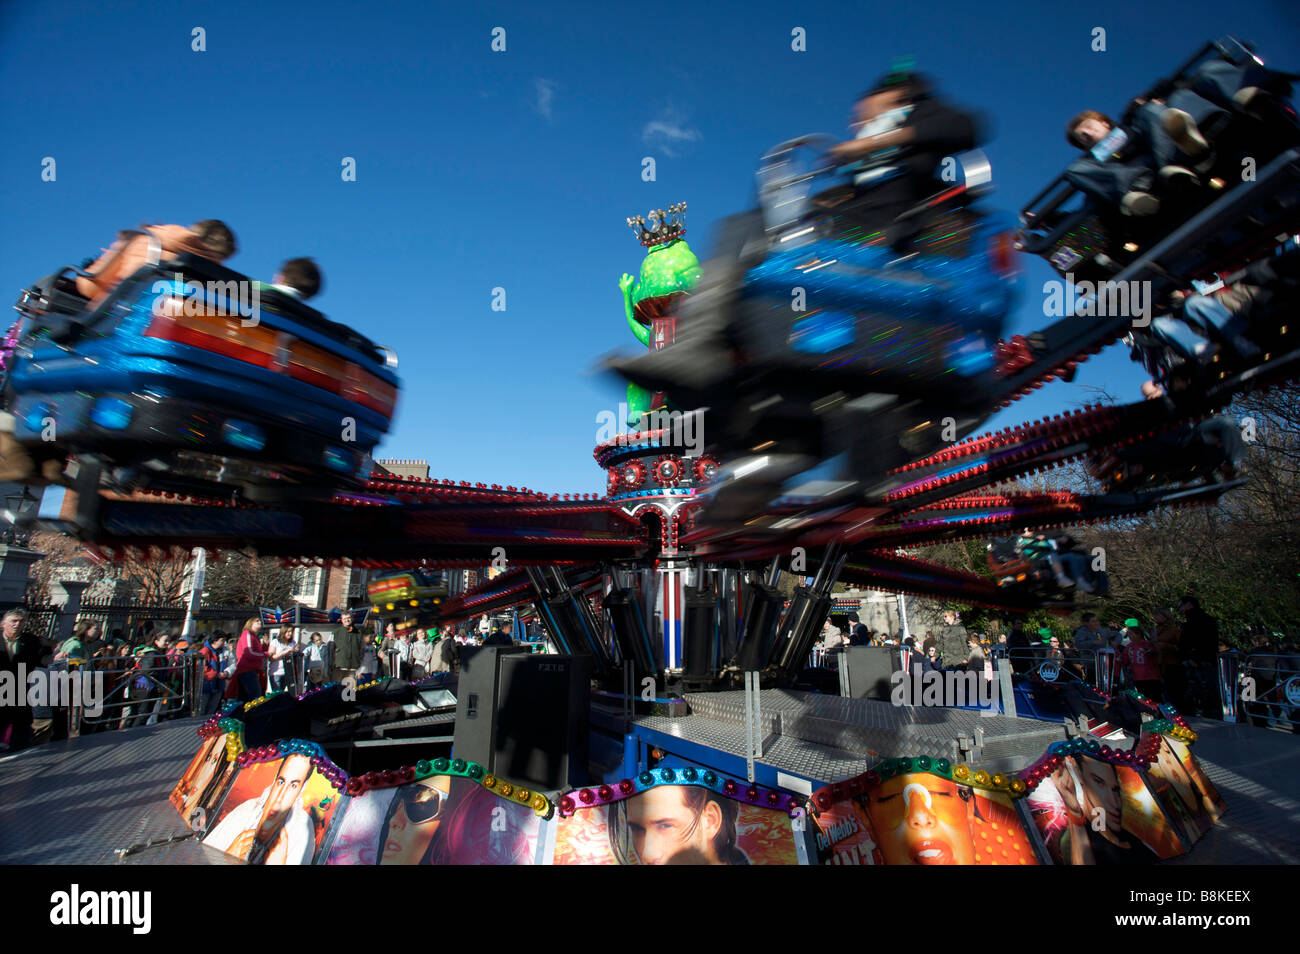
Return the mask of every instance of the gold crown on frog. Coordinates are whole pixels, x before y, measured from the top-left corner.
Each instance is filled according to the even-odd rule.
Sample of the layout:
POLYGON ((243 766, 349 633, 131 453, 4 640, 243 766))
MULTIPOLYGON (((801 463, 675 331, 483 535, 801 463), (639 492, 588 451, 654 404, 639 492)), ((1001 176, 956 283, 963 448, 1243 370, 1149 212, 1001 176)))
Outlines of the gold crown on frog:
POLYGON ((669 205, 668 210, 658 209, 649 211, 645 217, 637 216, 626 219, 627 224, 636 232, 640 244, 647 248, 668 243, 683 237, 686 231, 684 216, 687 206, 685 202, 669 205), (651 225, 650 229, 646 227, 647 220, 651 225))

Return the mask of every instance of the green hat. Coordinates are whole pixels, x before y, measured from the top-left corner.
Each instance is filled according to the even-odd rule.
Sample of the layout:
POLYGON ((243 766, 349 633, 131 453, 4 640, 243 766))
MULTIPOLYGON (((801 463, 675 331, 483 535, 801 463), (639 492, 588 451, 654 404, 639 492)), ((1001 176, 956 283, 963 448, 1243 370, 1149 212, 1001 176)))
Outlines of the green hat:
POLYGON ((1048 640, 1052 635, 1051 629, 1046 627, 1038 628, 1038 635, 1044 638, 1044 640, 1048 640))
POLYGON ((1136 628, 1140 626, 1140 624, 1138 620, 1134 618, 1129 618, 1124 621, 1124 627, 1131 627, 1136 628))

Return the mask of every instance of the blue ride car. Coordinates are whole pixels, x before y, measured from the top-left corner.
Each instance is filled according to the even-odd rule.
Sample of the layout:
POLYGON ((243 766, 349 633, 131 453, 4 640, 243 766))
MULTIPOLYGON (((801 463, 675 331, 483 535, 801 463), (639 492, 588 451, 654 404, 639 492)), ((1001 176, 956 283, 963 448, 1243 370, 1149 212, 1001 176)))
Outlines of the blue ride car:
POLYGON ((138 269, 92 310, 76 291, 68 268, 26 289, 16 307, 25 318, 5 384, 5 404, 15 418, 15 438, 36 456, 74 455, 82 465, 101 470, 107 486, 124 489, 155 488, 196 495, 239 493, 250 500, 282 495, 328 495, 333 489, 356 486, 370 474, 372 451, 391 426, 399 387, 394 354, 297 300, 209 260, 186 254, 138 269))

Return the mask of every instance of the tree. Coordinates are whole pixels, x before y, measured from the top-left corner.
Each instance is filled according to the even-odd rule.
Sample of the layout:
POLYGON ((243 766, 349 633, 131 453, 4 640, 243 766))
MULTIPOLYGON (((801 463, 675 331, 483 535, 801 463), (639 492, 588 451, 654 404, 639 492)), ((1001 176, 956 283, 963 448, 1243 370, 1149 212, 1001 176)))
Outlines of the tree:
POLYGON ((129 549, 121 564, 120 573, 122 578, 133 580, 140 585, 140 601, 147 605, 164 605, 180 603, 193 563, 191 552, 178 547, 168 548, 150 548, 146 550, 129 549))
POLYGON ((220 560, 208 562, 206 589, 210 596, 209 602, 216 605, 280 606, 288 602, 293 590, 293 571, 280 565, 278 558, 258 557, 253 551, 229 551, 223 553, 220 560))
MULTIPOLYGON (((1294 627, 1300 619, 1300 531, 1295 518, 1300 509, 1300 388, 1291 385, 1241 397, 1229 410, 1247 439, 1244 468, 1250 482, 1223 495, 1216 506, 1166 509, 1071 529, 1086 550, 1101 549, 1111 589, 1105 600, 1078 594, 1078 609, 1117 620, 1133 616, 1149 626, 1154 608, 1173 606, 1184 593, 1197 595, 1206 611, 1220 620, 1222 630, 1229 635, 1249 624, 1261 624, 1271 629, 1294 627)), ((1077 493, 1100 493, 1100 487, 1080 460, 1064 468, 1002 486, 997 491, 1073 490, 1077 493)), ((983 572, 983 541, 956 541, 927 548, 925 558, 955 568, 983 572)), ((1064 623, 1048 615, 1043 622, 1055 630, 1064 623)), ((980 619, 986 615, 974 610, 966 619, 980 619)))
POLYGON ((33 563, 30 571, 32 582, 28 587, 27 598, 32 605, 47 605, 51 597, 51 583, 66 579, 76 578, 93 584, 114 577, 115 573, 111 564, 96 559, 81 541, 65 534, 47 531, 38 531, 32 535, 30 545, 32 549, 44 554, 43 558, 33 563))

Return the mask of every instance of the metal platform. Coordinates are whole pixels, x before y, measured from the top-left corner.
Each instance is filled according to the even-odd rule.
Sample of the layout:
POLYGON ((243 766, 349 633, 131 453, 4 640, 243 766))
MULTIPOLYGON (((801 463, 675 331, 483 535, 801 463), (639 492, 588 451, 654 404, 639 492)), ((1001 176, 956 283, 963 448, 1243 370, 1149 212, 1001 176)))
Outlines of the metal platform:
MULTIPOLYGON (((792 741, 807 743, 852 754, 857 764, 885 758, 927 756, 965 762, 994 770, 1016 770, 1041 756, 1052 743, 1067 738, 1064 725, 1002 716, 985 716, 974 710, 897 706, 886 702, 776 689, 759 692, 764 731, 792 741)), ((745 720, 744 691, 687 694, 693 715, 740 727, 742 732, 745 720)), ((821 781, 834 781, 846 776, 820 777, 821 781)))
MULTIPOLYGON (((188 827, 166 799, 201 744, 196 732, 201 719, 184 719, 149 727, 98 733, 71 740, 37 746, 0 759, 0 864, 109 864, 118 862, 116 850, 149 840, 188 833, 188 827)), ((168 850, 190 862, 217 861, 225 857, 190 840, 170 845, 168 850)), ((164 863, 156 849, 133 860, 164 863)))

